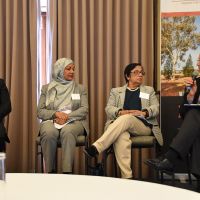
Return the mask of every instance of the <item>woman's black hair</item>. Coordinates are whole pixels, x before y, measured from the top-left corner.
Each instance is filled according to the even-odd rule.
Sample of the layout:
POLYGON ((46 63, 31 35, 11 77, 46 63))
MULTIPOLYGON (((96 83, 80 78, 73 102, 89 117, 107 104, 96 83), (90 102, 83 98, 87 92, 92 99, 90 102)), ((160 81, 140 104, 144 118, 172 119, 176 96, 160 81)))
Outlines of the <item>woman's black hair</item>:
POLYGON ((127 84, 128 80, 127 77, 129 77, 131 73, 131 72, 135 67, 140 66, 141 66, 141 63, 132 63, 128 64, 125 68, 124 73, 124 77, 127 84))

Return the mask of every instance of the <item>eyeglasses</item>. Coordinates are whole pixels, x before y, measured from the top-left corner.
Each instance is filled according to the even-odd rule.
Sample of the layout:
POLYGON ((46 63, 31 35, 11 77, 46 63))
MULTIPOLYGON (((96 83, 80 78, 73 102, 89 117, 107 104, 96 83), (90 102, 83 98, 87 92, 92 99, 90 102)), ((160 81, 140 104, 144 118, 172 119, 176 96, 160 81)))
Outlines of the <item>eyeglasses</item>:
POLYGON ((145 72, 144 71, 140 71, 136 70, 130 73, 134 73, 132 74, 137 75, 141 74, 143 77, 145 74, 145 72))

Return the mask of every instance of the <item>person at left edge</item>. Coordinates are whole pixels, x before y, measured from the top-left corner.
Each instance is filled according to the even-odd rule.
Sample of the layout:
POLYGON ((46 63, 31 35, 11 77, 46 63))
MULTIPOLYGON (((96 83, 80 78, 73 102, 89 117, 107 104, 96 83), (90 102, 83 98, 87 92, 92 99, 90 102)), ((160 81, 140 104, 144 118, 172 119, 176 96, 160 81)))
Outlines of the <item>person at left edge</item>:
POLYGON ((5 83, 3 79, 0 79, 0 152, 5 152, 6 148, 6 142, 10 143, 10 141, 8 137, 7 132, 4 125, 4 117, 8 115, 11 111, 11 103, 9 93, 5 83))
POLYGON ((38 118, 43 119, 40 128, 41 144, 45 162, 46 172, 51 173, 55 173, 55 157, 58 137, 61 141, 62 151, 62 169, 63 173, 72 173, 72 169, 76 144, 77 137, 80 135, 88 134, 89 130, 87 117, 88 113, 88 102, 87 93, 85 89, 82 85, 75 83, 74 78, 75 66, 72 60, 68 58, 61 58, 56 61, 53 67, 52 72, 52 80, 49 84, 42 86, 41 94, 38 106, 38 118))

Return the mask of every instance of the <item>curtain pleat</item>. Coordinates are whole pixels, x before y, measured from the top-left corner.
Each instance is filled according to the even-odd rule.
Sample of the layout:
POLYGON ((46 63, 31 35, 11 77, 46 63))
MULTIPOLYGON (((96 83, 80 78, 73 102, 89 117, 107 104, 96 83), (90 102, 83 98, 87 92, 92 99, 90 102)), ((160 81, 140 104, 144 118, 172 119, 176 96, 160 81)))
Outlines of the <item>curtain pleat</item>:
MULTIPOLYGON (((156 1, 150 0, 98 0, 97 1, 91 0, 49 0, 49 30, 53 36, 49 42, 53 44, 49 64, 49 68, 59 57, 69 57, 74 60, 76 67, 76 81, 86 86, 88 90, 90 126, 90 144, 102 135, 106 119, 105 108, 111 88, 121 86, 125 83, 123 73, 124 67, 131 62, 141 62, 147 74, 145 80, 145 84, 153 85, 155 77, 154 71, 156 66, 154 65, 155 59, 154 50, 155 46, 154 29, 154 14, 156 1)), ((75 172, 84 174, 82 161, 84 157, 82 151, 77 151, 75 157, 75 172)), ((134 162, 137 158, 136 152, 134 162)))
MULTIPOLYGON (((76 69, 76 81, 86 86, 88 90, 90 127, 90 144, 102 135, 106 119, 105 108, 111 88, 121 86, 125 83, 123 75, 124 66, 132 62, 141 62, 147 74, 145 78, 145 84, 157 86, 157 65, 154 64, 159 62, 156 49, 160 46, 156 44, 155 30, 158 30, 155 18, 158 6, 156 0, 49 0, 47 22, 47 72, 48 80, 50 80, 52 64, 59 58, 64 57, 70 57, 75 61, 76 69)), ((11 172, 30 172, 34 171, 34 150, 35 139, 38 132, 37 112, 37 79, 38 53, 37 36, 38 26, 40 22, 39 15, 38 0, 19 0, 17 1, 7 0, 0 2, 0 77, 4 78, 10 92, 12 104, 12 112, 6 120, 6 124, 11 142, 7 147, 7 170, 11 172)), ((84 157, 82 151, 77 150, 75 157, 75 173, 80 173, 84 174, 84 157)), ((137 154, 134 152, 134 175, 136 174, 137 166, 137 154)), ((112 165, 110 162, 110 174, 112 174, 112 165)), ((144 155, 148 156, 150 152, 146 151, 144 155)), ((144 171, 148 176, 148 170, 144 171)))
MULTIPOLYGON (((55 61, 61 57, 69 57, 74 60, 76 67, 76 81, 86 86, 88 90, 90 126, 90 144, 102 135, 106 119, 105 108, 111 88, 121 86, 125 83, 123 73, 125 66, 132 62, 141 62, 147 74, 145 78, 145 84, 153 85, 155 77, 155 52, 154 50, 155 46, 154 30, 155 24, 154 14, 157 1, 151 0, 95 0, 49 0, 49 30, 53 36, 49 43, 53 44, 49 63, 51 63, 50 68, 55 61)), ((75 172, 80 173, 84 173, 81 163, 84 157, 82 151, 77 151, 75 158, 75 172)), ((136 162, 137 155, 135 155, 134 162, 136 162)))
POLYGON ((7 172, 34 172, 34 149, 35 139, 38 132, 38 125, 36 112, 37 108, 37 35, 38 1, 17 0, 19 1, 5 0, 7 1, 0 1, 0 30, 1 28, 0 37, 0 77, 5 79, 8 88, 10 93, 12 106, 12 110, 6 122, 6 125, 11 142, 7 147, 7 172))

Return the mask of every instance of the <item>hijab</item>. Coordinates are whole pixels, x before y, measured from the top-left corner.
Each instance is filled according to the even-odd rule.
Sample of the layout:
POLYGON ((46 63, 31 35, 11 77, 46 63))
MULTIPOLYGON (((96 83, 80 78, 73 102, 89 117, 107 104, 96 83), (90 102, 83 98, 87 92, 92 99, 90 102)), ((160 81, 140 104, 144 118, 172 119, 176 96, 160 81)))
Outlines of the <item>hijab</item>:
POLYGON ((75 85, 74 81, 69 81, 64 79, 64 73, 65 67, 69 65, 69 64, 73 64, 73 62, 71 59, 67 58, 60 58, 54 63, 52 71, 52 80, 49 84, 47 89, 46 102, 46 106, 53 104, 53 108, 57 110, 65 110, 65 107, 69 107, 67 109, 71 108, 71 96, 74 90, 75 85))

